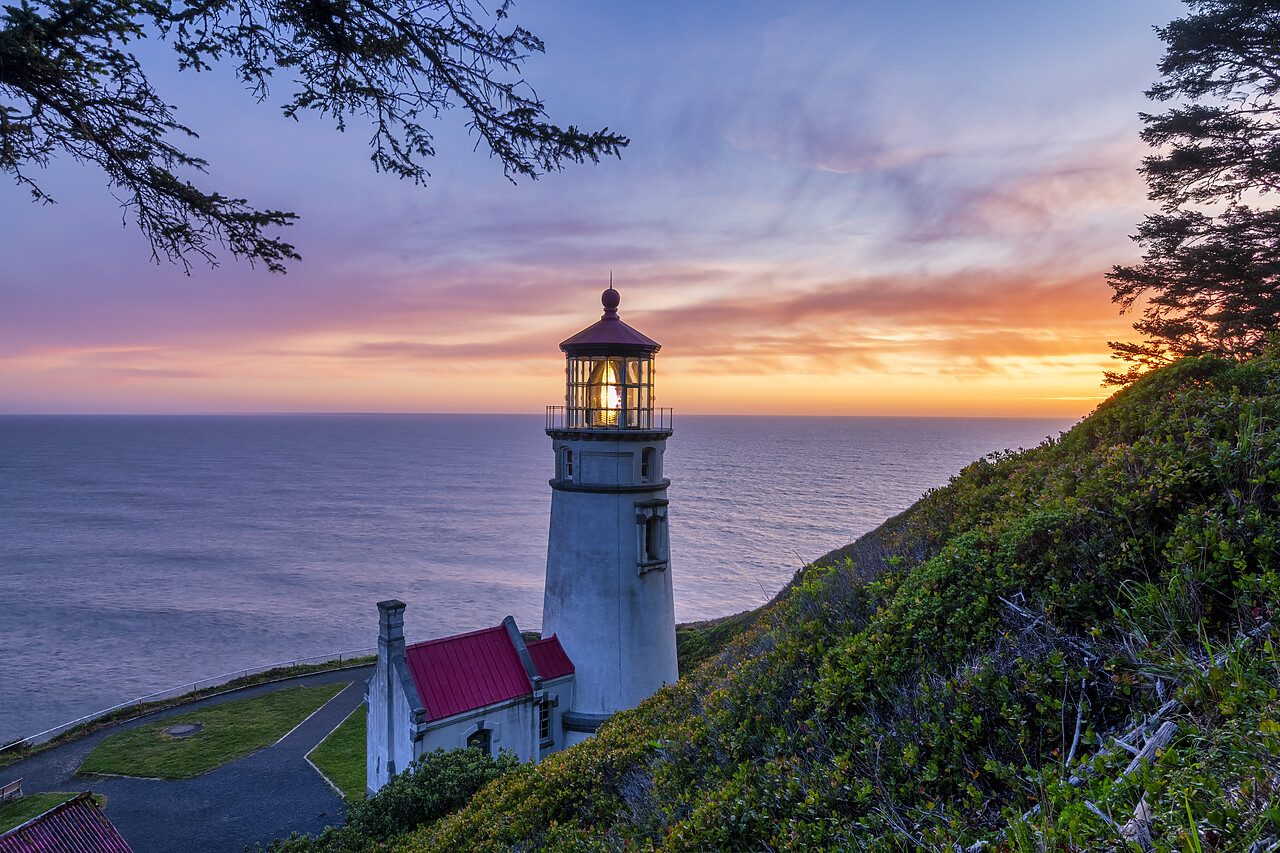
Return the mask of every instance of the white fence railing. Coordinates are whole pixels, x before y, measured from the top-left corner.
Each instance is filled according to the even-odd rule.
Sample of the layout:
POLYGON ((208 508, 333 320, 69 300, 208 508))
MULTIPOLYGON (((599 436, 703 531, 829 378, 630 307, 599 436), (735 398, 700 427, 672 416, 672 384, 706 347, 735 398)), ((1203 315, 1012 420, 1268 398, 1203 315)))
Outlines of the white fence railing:
POLYGON ((146 705, 193 694, 192 701, 201 697, 199 693, 230 685, 238 681, 248 683, 250 678, 270 672, 281 671, 278 679, 265 679, 262 683, 335 669, 344 669, 352 660, 376 654, 377 646, 287 661, 242 669, 154 692, 93 713, 25 738, 21 738, 0 746, 0 759, 17 749, 25 753, 32 748, 79 727, 86 728, 95 721, 122 710, 137 707, 139 717, 147 713, 146 705), (299 668, 321 667, 300 673, 299 668), (324 664, 334 664, 328 669, 324 669, 324 664))

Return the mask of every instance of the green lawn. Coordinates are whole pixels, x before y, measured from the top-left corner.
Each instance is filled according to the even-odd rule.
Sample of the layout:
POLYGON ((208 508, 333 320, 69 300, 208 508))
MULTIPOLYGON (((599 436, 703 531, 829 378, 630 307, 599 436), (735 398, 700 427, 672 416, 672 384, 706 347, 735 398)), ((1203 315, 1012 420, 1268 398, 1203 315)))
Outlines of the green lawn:
MULTIPOLYGON (((80 792, 44 792, 26 796, 0 808, 0 833, 4 833, 53 808, 77 796, 80 792)), ((106 801, 101 795, 94 795, 94 801, 100 806, 106 801)))
POLYGON ((199 775, 273 744, 345 687, 346 683, 309 687, 293 687, 252 698, 229 702, 150 723, 106 738, 88 757, 78 769, 79 773, 100 773, 152 778, 183 779, 199 775), (199 724, 203 728, 192 736, 180 738, 165 734, 165 729, 184 724, 199 724))
POLYGON ((362 704, 307 756, 332 783, 337 786, 348 801, 364 800, 366 792, 366 707, 362 704))

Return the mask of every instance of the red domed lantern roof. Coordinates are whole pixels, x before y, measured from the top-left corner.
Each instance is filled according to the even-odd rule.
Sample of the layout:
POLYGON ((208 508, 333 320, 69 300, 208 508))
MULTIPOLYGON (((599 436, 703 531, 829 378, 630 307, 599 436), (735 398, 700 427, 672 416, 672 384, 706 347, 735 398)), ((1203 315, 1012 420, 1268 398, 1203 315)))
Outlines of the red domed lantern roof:
POLYGON ((661 345, 621 321, 616 311, 621 297, 611 285, 601 296, 604 313, 599 321, 562 342, 559 348, 568 355, 636 355, 657 352, 661 345))

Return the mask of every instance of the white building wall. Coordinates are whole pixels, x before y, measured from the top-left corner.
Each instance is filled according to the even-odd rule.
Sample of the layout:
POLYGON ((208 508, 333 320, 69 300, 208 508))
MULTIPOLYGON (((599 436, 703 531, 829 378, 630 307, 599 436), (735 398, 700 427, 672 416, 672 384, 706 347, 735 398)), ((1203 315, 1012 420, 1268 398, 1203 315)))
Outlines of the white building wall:
POLYGON ((605 715, 634 706, 677 677, 674 604, 669 557, 663 567, 642 571, 637 515, 640 503, 665 502, 667 481, 660 476, 664 437, 626 435, 598 441, 600 434, 578 437, 563 431, 554 437, 558 476, 553 484, 542 636, 556 635, 576 668, 573 711, 590 715, 605 715), (640 475, 641 455, 646 447, 653 449, 647 482, 640 475), (564 467, 565 450, 573 450, 574 466, 571 481, 564 467))
POLYGON ((385 722, 387 713, 387 698, 385 684, 385 677, 379 677, 383 671, 381 655, 373 676, 366 682, 365 699, 367 712, 366 721, 366 794, 371 795, 386 782, 383 766, 387 752, 387 727, 385 722))
POLYGON ((533 743, 535 734, 531 734, 533 705, 531 697, 523 697, 506 703, 491 706, 429 723, 417 750, 418 757, 439 748, 447 750, 466 748, 468 738, 481 728, 491 731, 491 754, 495 756, 502 750, 513 752, 523 761, 537 760, 537 753, 533 743))

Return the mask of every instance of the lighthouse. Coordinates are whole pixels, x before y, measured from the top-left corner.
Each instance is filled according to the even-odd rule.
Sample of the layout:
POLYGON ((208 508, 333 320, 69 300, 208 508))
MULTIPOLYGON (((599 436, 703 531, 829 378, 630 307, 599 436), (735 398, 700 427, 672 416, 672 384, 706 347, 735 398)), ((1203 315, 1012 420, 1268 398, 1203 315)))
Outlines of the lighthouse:
POLYGON ((600 320, 559 345, 566 356, 566 405, 548 407, 546 432, 552 440, 554 463, 542 635, 556 637, 577 668, 571 705, 561 716, 569 744, 584 739, 616 711, 631 708, 678 676, 668 530, 668 479, 664 478, 663 457, 667 438, 671 437, 671 409, 654 408, 655 356, 661 346, 619 319, 619 293, 610 286, 601 297, 604 313, 600 320))

